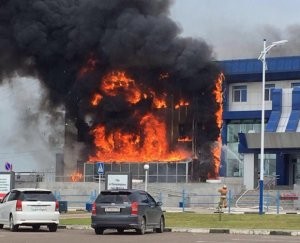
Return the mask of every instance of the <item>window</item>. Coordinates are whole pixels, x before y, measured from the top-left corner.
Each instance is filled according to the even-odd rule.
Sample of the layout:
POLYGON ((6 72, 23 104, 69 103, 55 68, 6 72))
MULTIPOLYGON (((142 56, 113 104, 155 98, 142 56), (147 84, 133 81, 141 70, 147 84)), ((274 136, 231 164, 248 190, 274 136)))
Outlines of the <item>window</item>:
POLYGON ((246 102, 247 100, 247 86, 233 86, 233 102, 246 102))
POLYGON ((149 201, 147 195, 143 193, 141 193, 140 196, 140 202, 143 203, 147 203, 148 205, 149 201))
POLYGON ((296 83, 291 83, 291 88, 296 87, 300 87, 300 82, 294 82, 296 83))
POLYGON ((147 193, 148 200, 149 204, 155 206, 156 202, 153 197, 149 194, 147 193))
POLYGON ((24 191, 21 197, 23 201, 54 201, 56 200, 52 192, 48 191, 24 191))
POLYGON ((9 196, 7 201, 12 201, 17 199, 17 192, 16 191, 12 191, 9 196))
POLYGON ((276 88, 275 87, 275 84, 266 84, 265 87, 265 101, 270 101, 272 97, 271 95, 272 93, 272 89, 276 88))

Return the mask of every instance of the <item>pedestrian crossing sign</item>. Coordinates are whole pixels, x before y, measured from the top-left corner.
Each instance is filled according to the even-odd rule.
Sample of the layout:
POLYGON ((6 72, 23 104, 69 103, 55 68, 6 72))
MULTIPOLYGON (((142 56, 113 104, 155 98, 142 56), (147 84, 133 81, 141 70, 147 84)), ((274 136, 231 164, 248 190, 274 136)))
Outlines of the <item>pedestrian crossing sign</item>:
POLYGON ((98 162, 97 165, 97 173, 100 175, 104 174, 104 163, 102 162, 98 162))

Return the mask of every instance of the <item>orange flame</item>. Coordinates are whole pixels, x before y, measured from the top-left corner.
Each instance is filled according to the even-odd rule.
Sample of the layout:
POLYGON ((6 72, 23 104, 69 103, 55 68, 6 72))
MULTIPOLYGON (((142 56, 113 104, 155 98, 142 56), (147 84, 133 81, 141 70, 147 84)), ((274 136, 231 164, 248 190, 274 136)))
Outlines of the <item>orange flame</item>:
POLYGON ((103 96, 97 93, 95 95, 94 93, 93 99, 92 97, 91 103, 93 106, 97 106, 103 98, 103 96))
POLYGON ((167 140, 167 136, 165 123, 152 114, 148 114, 140 119, 140 131, 135 133, 128 133, 118 130, 112 132, 108 134, 104 126, 98 126, 93 130, 94 140, 97 150, 96 154, 94 156, 90 156, 89 160, 92 161, 115 162, 139 162, 162 161, 177 161, 185 159, 190 155, 185 151, 169 151, 167 140))
POLYGON ((134 104, 138 103, 141 99, 142 98, 142 94, 140 90, 136 85, 134 80, 130 78, 122 71, 113 71, 105 76, 102 81, 102 85, 101 88, 107 95, 111 96, 115 96, 119 94, 125 94, 126 99, 129 103, 134 104))
POLYGON ((175 109, 178 109, 183 106, 189 106, 189 102, 187 101, 183 101, 185 100, 181 99, 178 104, 175 105, 175 109))
POLYGON ((166 97, 168 95, 164 94, 161 96, 160 97, 156 95, 154 91, 150 91, 151 95, 152 93, 153 99, 153 104, 154 108, 160 109, 163 108, 167 108, 166 97))
POLYGON ((192 138, 188 137, 184 137, 182 138, 178 138, 177 141, 180 142, 191 142, 192 140, 192 138))
POLYGON ((72 182, 76 182, 81 181, 83 177, 82 173, 76 171, 72 173, 71 176, 71 180, 72 182))
MULTIPOLYGON (((215 91, 214 89, 213 93, 215 96, 216 101, 218 105, 218 108, 215 114, 216 118, 216 122, 219 129, 221 129, 222 125, 222 121, 223 105, 222 107, 223 100, 222 85, 224 78, 224 74, 220 73, 216 81, 215 91)), ((213 156, 214 160, 214 172, 215 176, 219 175, 220 164, 221 158, 221 145, 222 147, 221 135, 219 134, 218 138, 215 144, 213 144, 212 151, 213 156)), ((212 177, 210 174, 208 177, 212 177)))

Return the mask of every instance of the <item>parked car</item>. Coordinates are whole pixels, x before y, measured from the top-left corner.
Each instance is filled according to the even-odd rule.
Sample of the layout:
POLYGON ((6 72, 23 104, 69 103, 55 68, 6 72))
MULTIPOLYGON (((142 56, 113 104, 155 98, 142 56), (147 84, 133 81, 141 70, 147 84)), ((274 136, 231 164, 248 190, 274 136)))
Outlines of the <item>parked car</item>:
POLYGON ((58 227, 60 214, 59 211, 59 204, 52 192, 49 190, 44 189, 26 188, 20 189, 14 189, 9 192, 2 200, 0 204, 0 228, 4 228, 4 225, 8 225, 11 231, 17 231, 19 228, 19 226, 32 226, 33 230, 38 231, 41 225, 46 225, 50 232, 56 232, 58 227))
POLYGON ((122 233, 128 229, 135 229, 138 234, 144 234, 147 229, 152 229, 159 233, 163 233, 165 226, 165 219, 164 214, 161 208, 162 202, 156 202, 154 198, 148 193, 141 190, 123 189, 121 190, 106 190, 101 192, 96 199, 92 206, 91 227, 94 228, 96 234, 103 234, 105 229, 117 229, 118 233, 122 233))

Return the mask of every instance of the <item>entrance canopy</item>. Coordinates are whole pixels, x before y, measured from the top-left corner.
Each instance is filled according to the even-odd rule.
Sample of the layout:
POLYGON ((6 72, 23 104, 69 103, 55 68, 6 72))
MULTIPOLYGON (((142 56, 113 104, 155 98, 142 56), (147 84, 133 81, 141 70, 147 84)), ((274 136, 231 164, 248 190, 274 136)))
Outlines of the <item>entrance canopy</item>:
MULTIPOLYGON (((274 132, 266 132, 264 136, 264 142, 265 140, 264 147, 266 149, 299 149, 300 147, 300 133, 296 132, 286 132, 282 133, 274 132)), ((253 150, 256 150, 261 148, 261 133, 239 133, 239 152, 242 153, 253 152, 253 150)))

